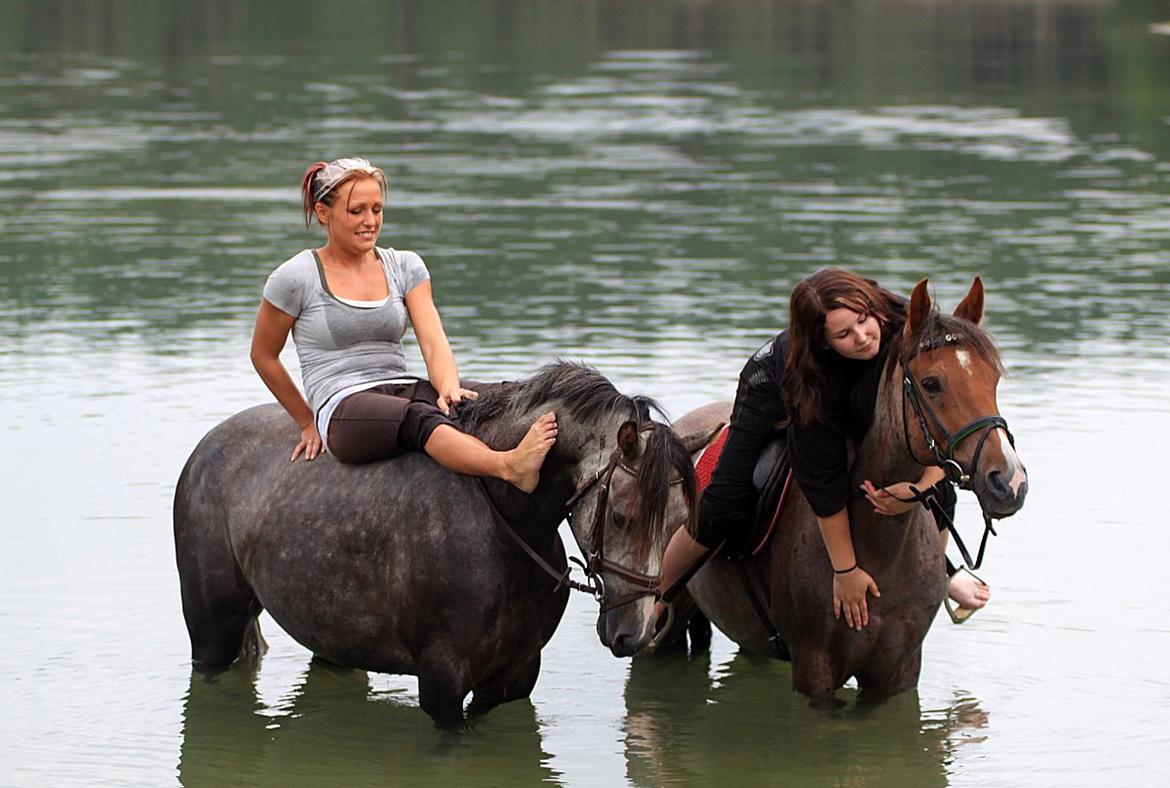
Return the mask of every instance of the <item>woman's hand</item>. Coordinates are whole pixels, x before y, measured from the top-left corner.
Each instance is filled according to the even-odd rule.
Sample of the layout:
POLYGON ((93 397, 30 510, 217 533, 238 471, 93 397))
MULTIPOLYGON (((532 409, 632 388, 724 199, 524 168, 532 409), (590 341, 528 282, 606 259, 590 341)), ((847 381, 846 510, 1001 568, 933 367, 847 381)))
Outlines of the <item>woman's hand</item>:
POLYGON ((880 488, 876 487, 867 479, 861 486, 867 499, 874 507, 875 512, 882 515, 891 516, 903 514, 909 511, 919 504, 911 487, 916 485, 910 482, 902 482, 893 484, 880 488))
POLYGON ((438 409, 445 415, 450 415, 450 408, 460 404, 465 400, 474 400, 478 398, 478 393, 474 391, 458 386, 454 386, 447 390, 442 392, 436 402, 438 409))
POLYGON ((309 422, 301 431, 301 438, 293 452, 290 461, 295 461, 303 452, 306 460, 311 461, 326 451, 314 420, 309 422))
POLYGON ((834 614, 836 618, 840 618, 843 612, 847 624, 851 629, 860 630, 868 624, 867 592, 872 593, 875 598, 880 598, 880 592, 873 578, 859 566, 855 566, 851 571, 833 575, 834 614))

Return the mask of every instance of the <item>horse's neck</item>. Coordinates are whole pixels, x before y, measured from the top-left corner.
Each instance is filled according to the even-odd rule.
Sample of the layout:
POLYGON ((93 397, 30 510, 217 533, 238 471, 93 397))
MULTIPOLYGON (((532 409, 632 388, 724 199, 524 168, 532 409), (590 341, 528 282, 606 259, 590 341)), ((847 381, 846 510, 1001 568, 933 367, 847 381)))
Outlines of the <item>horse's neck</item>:
MULTIPOLYGON (((538 411, 556 410, 558 414, 558 441, 542 465, 540 485, 532 494, 525 494, 505 482, 494 480, 488 481, 494 499, 505 517, 517 531, 535 537, 555 534, 563 518, 565 504, 582 482, 603 465, 614 449, 619 418, 610 431, 607 425, 586 425, 577 422, 561 409, 549 406, 538 411)), ((476 433, 491 445, 513 446, 524 433, 514 426, 490 425, 476 433)), ((538 415, 534 412, 530 419, 524 420, 524 425, 534 421, 538 415)))
POLYGON ((866 480, 880 486, 907 481, 917 481, 923 469, 910 454, 906 444, 903 421, 903 402, 901 385, 902 373, 899 365, 889 374, 883 370, 875 404, 874 414, 870 429, 857 450, 852 475, 855 486, 866 480))

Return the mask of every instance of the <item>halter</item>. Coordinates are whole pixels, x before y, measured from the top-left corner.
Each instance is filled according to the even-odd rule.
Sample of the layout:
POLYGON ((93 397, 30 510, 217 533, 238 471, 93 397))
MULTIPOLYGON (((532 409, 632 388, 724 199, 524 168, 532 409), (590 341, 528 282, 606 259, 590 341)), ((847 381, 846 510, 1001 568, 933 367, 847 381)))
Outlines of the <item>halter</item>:
MULTIPOLYGON (((1002 429, 1014 449, 1014 438, 1004 418, 998 414, 978 417, 953 433, 948 431, 908 371, 909 359, 904 363, 902 420, 905 444, 910 457, 922 465, 933 464, 942 467, 948 480, 962 489, 972 489, 972 477, 977 470, 980 455, 987 439, 994 430, 1002 429), (923 463, 917 456, 911 442, 909 419, 906 406, 907 400, 914 411, 919 428, 934 459, 934 463, 923 463), (962 441, 980 432, 969 470, 965 471, 954 457, 955 452, 962 441), (928 423, 928 418, 945 442, 945 451, 936 441, 928 423)), ((984 514, 985 529, 982 537, 977 559, 973 562, 968 551, 952 521, 948 518, 946 523, 969 569, 978 569, 981 564, 989 535, 997 535, 990 516, 984 514)), ((946 334, 938 345, 919 348, 919 352, 932 350, 941 345, 957 343, 959 338, 953 334, 946 334)), ((926 504, 923 493, 913 488, 917 499, 926 504)))

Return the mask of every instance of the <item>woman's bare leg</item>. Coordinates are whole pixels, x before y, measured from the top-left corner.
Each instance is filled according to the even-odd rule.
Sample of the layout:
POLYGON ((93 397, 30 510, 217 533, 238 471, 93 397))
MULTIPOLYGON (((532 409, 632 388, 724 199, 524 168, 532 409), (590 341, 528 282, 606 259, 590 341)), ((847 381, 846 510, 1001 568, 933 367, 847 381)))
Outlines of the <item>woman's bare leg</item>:
POLYGON ((516 448, 505 451, 493 450, 477 438, 449 425, 443 424, 434 429, 424 446, 424 451, 444 467, 459 473, 497 478, 509 482, 524 492, 531 493, 539 483, 539 473, 545 457, 556 441, 557 427, 555 414, 550 412, 538 417, 516 448))

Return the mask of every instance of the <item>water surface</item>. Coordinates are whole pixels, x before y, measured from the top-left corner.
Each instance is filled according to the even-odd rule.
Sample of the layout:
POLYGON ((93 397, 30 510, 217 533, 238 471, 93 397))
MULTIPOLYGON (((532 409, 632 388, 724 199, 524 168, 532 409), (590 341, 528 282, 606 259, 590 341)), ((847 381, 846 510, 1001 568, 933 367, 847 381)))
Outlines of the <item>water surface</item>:
MULTIPOLYGON (((1167 11, 1161 2, 1043 2, 549 3, 353 3, 344 27, 321 4, 6 4, 0 29, 0 400, 2 404, 0 612, 7 643, 0 671, 0 784, 23 785, 409 784, 564 785, 758 784, 875 785, 1164 784, 1170 629, 1156 614, 1168 538, 1156 499, 1169 425, 1170 239, 1170 37, 1156 32, 1167 11), (296 182, 307 162, 358 153, 385 166, 392 185, 382 243, 421 252, 465 376, 515 379, 557 355, 589 361, 627 391, 656 395, 674 417, 710 399, 731 397, 741 363, 783 324, 787 294, 797 279, 827 263, 858 269, 905 293, 925 275, 942 304, 955 305, 977 273, 988 283, 988 323, 1011 368, 999 395, 1034 484, 1024 511, 1002 524, 985 571, 995 601, 961 629, 941 618, 927 638, 920 689, 877 707, 819 714, 791 695, 788 666, 749 658, 718 634, 709 655, 617 661, 597 641, 591 600, 575 598, 550 646, 532 700, 498 708, 462 737, 439 734, 419 710, 413 679, 324 669, 265 617, 271 649, 255 676, 235 669, 213 683, 191 678, 173 559, 169 511, 176 475, 198 438, 222 418, 269 397, 247 361, 251 324, 266 273, 317 238, 299 223, 296 182)), ((965 497, 959 523, 976 539, 977 506, 965 497)))

